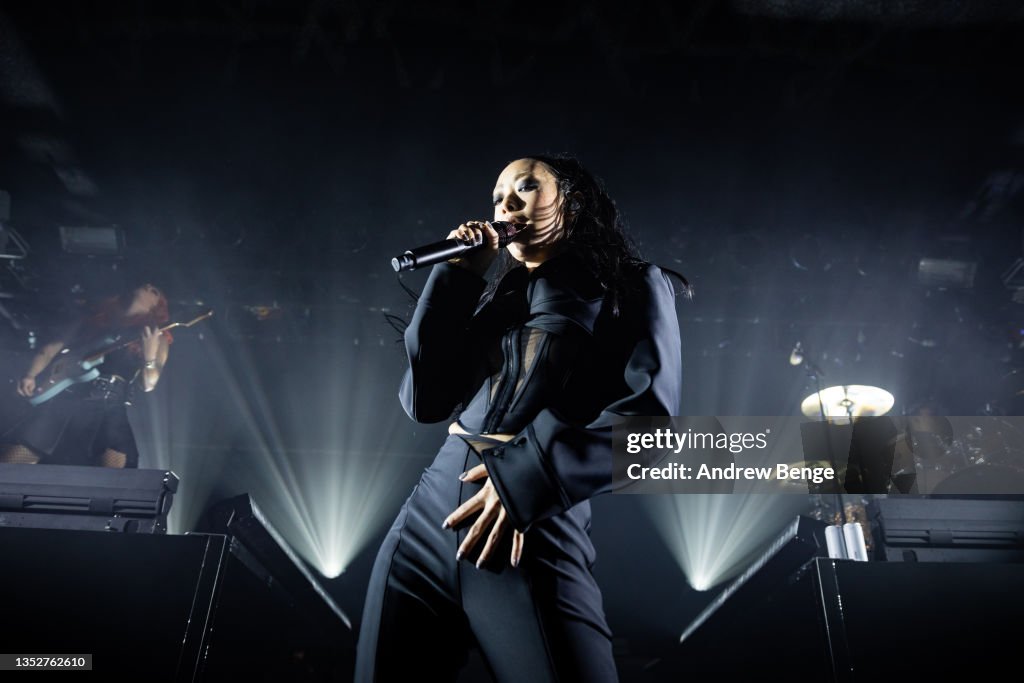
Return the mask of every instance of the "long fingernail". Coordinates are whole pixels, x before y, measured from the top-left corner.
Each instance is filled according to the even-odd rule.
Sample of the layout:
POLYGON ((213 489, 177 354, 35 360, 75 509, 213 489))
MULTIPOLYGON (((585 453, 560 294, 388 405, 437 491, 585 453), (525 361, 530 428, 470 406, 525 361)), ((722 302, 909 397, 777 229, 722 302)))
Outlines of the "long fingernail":
POLYGON ((456 555, 456 559, 457 561, 461 560, 464 554, 462 550, 459 550, 456 555))
POLYGON ((519 558, 513 558, 512 562, 512 566, 514 567, 518 567, 519 562, 519 558))
POLYGON ((481 560, 477 560, 479 561, 475 565, 477 569, 480 569, 483 562, 482 558, 481 560))
POLYGON ((464 481, 468 473, 466 472, 462 472, 458 477, 458 478, 460 481, 464 481))
POLYGON ((448 520, 447 519, 443 521, 442 525, 442 529, 446 529, 449 528, 450 525, 448 520))

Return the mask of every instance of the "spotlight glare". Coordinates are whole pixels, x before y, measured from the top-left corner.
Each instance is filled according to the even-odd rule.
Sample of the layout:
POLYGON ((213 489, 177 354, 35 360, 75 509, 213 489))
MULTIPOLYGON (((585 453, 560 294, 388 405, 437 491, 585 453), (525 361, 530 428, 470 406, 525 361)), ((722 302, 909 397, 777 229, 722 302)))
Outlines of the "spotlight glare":
POLYGON ((698 575, 693 577, 691 585, 694 590, 701 592, 707 591, 713 584, 708 579, 708 577, 702 575, 698 575))
POLYGON ((758 555, 759 549, 776 537, 778 530, 791 521, 795 515, 807 509, 810 500, 807 496, 734 493, 730 494, 692 494, 651 497, 646 506, 656 528, 692 588, 698 591, 706 591, 743 571, 758 555))

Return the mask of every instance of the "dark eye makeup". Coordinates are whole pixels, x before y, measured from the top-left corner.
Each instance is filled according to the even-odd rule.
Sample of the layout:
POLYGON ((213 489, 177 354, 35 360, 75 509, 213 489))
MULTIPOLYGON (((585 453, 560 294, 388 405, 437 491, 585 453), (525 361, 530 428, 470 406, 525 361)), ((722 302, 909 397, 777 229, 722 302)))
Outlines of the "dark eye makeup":
MULTIPOLYGON (((535 181, 528 181, 521 184, 517 191, 518 192, 523 192, 532 191, 537 189, 538 185, 535 181)), ((492 197, 492 201, 493 205, 497 205, 504 199, 500 195, 492 197)))

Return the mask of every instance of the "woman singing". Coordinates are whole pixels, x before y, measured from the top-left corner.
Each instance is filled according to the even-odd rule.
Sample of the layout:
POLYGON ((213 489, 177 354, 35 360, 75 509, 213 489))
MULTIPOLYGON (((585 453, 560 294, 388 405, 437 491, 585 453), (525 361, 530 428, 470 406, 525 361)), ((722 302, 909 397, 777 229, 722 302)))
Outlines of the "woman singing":
POLYGON ((590 570, 596 557, 589 537, 591 497, 612 488, 612 426, 619 416, 675 415, 681 396, 680 338, 672 285, 661 269, 640 260, 624 233, 617 209, 599 182, 573 158, 529 157, 512 162, 501 172, 493 192, 494 219, 526 225, 499 256, 497 234, 487 222, 466 222, 448 237, 483 238, 486 246, 433 268, 404 337, 410 365, 399 392, 403 407, 415 421, 433 423, 457 416, 441 449, 405 503, 379 551, 370 580, 359 641, 356 680, 393 681, 416 675, 454 681, 469 646, 476 643, 496 681, 615 681, 617 676, 600 592, 590 570), (483 277, 497 256, 496 276, 489 284, 483 277))
POLYGON ((169 333, 160 333, 157 328, 169 319, 167 300, 156 286, 147 284, 133 290, 130 295, 111 298, 101 304, 95 314, 80 321, 56 340, 44 346, 33 359, 18 385, 18 393, 27 398, 33 397, 39 389, 37 380, 57 354, 66 346, 74 350, 85 350, 104 346, 109 338, 119 335, 124 338, 139 336, 139 341, 106 355, 99 368, 100 376, 86 384, 76 385, 37 407, 24 419, 0 437, 0 462, 88 465, 122 468, 138 466, 138 451, 126 410, 135 384, 139 383, 147 393, 155 388, 168 357, 169 333))

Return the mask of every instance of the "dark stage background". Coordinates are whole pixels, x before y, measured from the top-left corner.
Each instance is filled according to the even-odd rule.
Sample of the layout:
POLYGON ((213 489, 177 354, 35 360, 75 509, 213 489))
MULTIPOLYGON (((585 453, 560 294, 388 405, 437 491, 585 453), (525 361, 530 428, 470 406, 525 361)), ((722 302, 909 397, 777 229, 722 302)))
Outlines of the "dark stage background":
MULTIPOLYGON (((168 291, 175 320, 215 308, 213 321, 177 335, 162 385, 132 409, 145 467, 172 467, 182 479, 171 531, 188 531, 210 502, 249 490, 358 624, 372 555, 394 514, 442 439, 445 427, 414 425, 395 399, 405 357, 384 313, 405 317, 412 308, 388 261, 405 248, 439 239, 464 220, 489 218, 492 183, 507 161, 533 153, 572 152, 605 181, 647 259, 683 272, 695 286, 694 301, 679 300, 686 388, 682 412, 694 415, 793 415, 810 390, 803 371, 787 362, 796 341, 827 372, 827 384, 872 384, 894 393, 896 415, 927 404, 948 415, 1019 414, 1024 336, 1024 279, 1006 276, 1021 256, 1024 167, 1023 11, 1012 2, 662 2, 568 7, 504 2, 220 2, 3 3, 0 16, 0 188, 10 193, 9 214, 0 216, 32 249, 26 259, 0 262, 2 415, 9 423, 24 410, 12 392, 32 349, 86 298, 149 280, 168 291), (126 245, 118 256, 83 256, 61 251, 60 225, 122 228, 126 245), (953 260, 973 278, 922 281, 923 257, 953 260)), ((624 667, 664 651, 715 593, 806 501, 687 501, 675 506, 686 541, 665 530, 663 507, 635 496, 595 500, 596 571, 624 667)), ((416 289, 426 277, 416 272, 402 279, 416 289)), ((0 231, 0 248, 14 252, 13 239, 0 231)))

